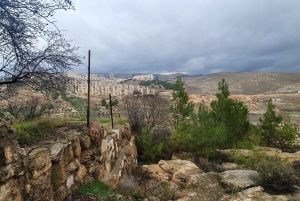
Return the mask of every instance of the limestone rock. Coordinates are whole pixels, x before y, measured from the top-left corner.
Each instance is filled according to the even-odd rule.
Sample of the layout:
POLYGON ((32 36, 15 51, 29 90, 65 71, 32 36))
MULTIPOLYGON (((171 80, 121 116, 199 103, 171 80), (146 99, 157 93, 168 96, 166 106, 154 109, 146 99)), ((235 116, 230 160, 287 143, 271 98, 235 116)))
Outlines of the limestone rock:
POLYGON ((187 187, 194 183, 193 180, 195 179, 196 175, 202 174, 204 172, 198 168, 195 164, 189 161, 177 159, 178 160, 171 160, 167 161, 163 160, 159 161, 158 165, 163 171, 171 175, 172 175, 172 181, 178 185, 182 186, 183 187, 187 187))
POLYGON ((66 165, 70 163, 74 158, 73 146, 71 142, 69 142, 69 143, 65 145, 64 150, 64 157, 65 163, 66 165))
POLYGON ((219 174, 221 178, 221 182, 224 186, 226 190, 226 191, 231 192, 239 191, 249 187, 254 186, 258 178, 258 172, 251 170, 229 170, 219 174))
POLYGON ((298 152, 294 153, 282 152, 280 149, 267 147, 258 147, 258 150, 262 152, 265 152, 267 156, 274 156, 276 155, 281 158, 284 159, 288 160, 291 163, 295 163, 300 162, 300 153, 298 152))
POLYGON ((88 173, 91 175, 96 171, 99 166, 99 163, 95 161, 90 161, 92 162, 87 162, 86 166, 87 168, 88 173))
POLYGON ((24 174, 23 170, 22 169, 21 163, 20 161, 16 161, 16 162, 8 164, 8 165, 1 167, 0 168, 0 182, 4 182, 8 179, 12 177, 24 174))
POLYGON ((51 185, 53 189, 55 192, 65 183, 66 179, 66 170, 64 161, 60 161, 59 163, 54 163, 51 168, 51 185))
POLYGON ((100 122, 95 122, 90 125, 90 137, 92 141, 97 143, 98 144, 104 136, 104 129, 100 122))
MULTIPOLYGON (((51 172, 49 171, 47 171, 45 172, 37 178, 30 181, 33 191, 33 197, 32 195, 33 200, 38 201, 42 201, 51 200, 53 193, 52 187, 50 182, 51 180, 51 172)), ((50 154, 49 156, 49 161, 50 159, 50 154)))
POLYGON ((217 165, 218 170, 222 171, 233 170, 241 169, 241 168, 238 164, 234 163, 229 163, 230 162, 226 163, 223 163, 219 165, 217 165))
POLYGON ((161 183, 167 183, 168 187, 168 193, 171 193, 173 198, 177 200, 207 200, 211 201, 218 200, 224 196, 223 188, 219 184, 219 175, 216 173, 205 173, 201 170, 192 162, 178 159, 167 161, 161 160, 158 165, 154 164, 141 166, 145 175, 149 175, 151 180, 147 182, 147 188, 155 193, 157 190, 157 188, 151 188, 151 184, 156 184, 154 181, 161 183))
POLYGON ((61 186, 55 193, 54 191, 53 198, 54 201, 59 200, 64 200, 64 198, 65 198, 67 194, 67 190, 65 186, 61 186))
POLYGON ((253 154, 253 151, 244 149, 237 149, 235 150, 231 149, 227 149, 225 150, 219 150, 219 154, 220 154, 222 158, 228 161, 232 161, 232 156, 235 151, 239 154, 245 156, 246 158, 249 157, 253 154))
POLYGON ((0 201, 9 201, 22 200, 21 197, 21 192, 19 188, 18 187, 18 181, 13 178, 11 178, 6 182, 0 185, 0 201))
POLYGON ((71 189, 75 182, 74 181, 74 175, 72 174, 68 176, 66 182, 67 191, 69 191, 71 189))
MULTIPOLYGON (((4 148, 4 152, 6 164, 7 164, 17 161, 19 159, 16 148, 18 146, 16 146, 12 145, 14 146, 8 145, 10 146, 5 146, 4 148)), ((14 144, 16 145, 16 143, 14 144)))
POLYGON ((44 147, 40 147, 31 151, 29 154, 29 169, 31 172, 33 180, 34 179, 38 178, 39 176, 49 170, 52 165, 51 160, 50 154, 48 148, 44 147))
POLYGON ((91 144, 90 139, 90 137, 88 136, 84 136, 80 138, 80 143, 82 151, 83 150, 89 149, 91 144))
POLYGON ((66 167, 66 172, 73 172, 78 170, 81 165, 77 158, 75 159, 69 163, 66 167))
POLYGON ((121 126, 120 130, 122 139, 125 139, 130 140, 131 138, 131 127, 129 123, 126 123, 122 126, 121 126))
POLYGON ((14 139, 17 139, 17 135, 16 133, 10 124, 9 124, 2 119, 0 119, 0 167, 7 165, 10 163, 15 162, 17 159, 18 161, 17 141, 14 139))
MULTIPOLYGON (((288 160, 291 163, 299 163, 300 161, 300 152, 290 153, 286 152, 282 152, 280 149, 267 147, 257 147, 257 150, 263 152, 268 156, 274 156, 276 155, 281 158, 284 159, 288 160)), ((227 158, 230 162, 230 159, 233 153, 235 152, 247 158, 248 157, 250 157, 253 153, 253 151, 252 150, 240 149, 232 150, 234 149, 228 149, 226 150, 219 150, 219 153, 224 157, 222 158, 227 158)))
POLYGON ((172 177, 172 175, 168 173, 167 173, 160 168, 159 165, 155 164, 150 164, 152 165, 143 165, 142 167, 142 171, 149 175, 152 179, 155 179, 159 181, 171 181, 172 177))
MULTIPOLYGON (((258 186, 259 187, 255 187, 248 189, 247 189, 243 191, 238 193, 237 197, 241 199, 242 200, 250 199, 253 200, 274 200, 271 195, 266 194, 268 193, 263 192, 264 189, 262 187, 258 186)), ((275 200, 285 200, 287 201, 287 199, 281 199, 284 198, 280 196, 281 198, 275 200)), ((276 197, 278 197, 277 195, 276 197)))
POLYGON ((88 161, 93 160, 95 156, 94 157, 95 153, 91 150, 86 150, 82 152, 80 158, 80 163, 84 163, 88 161))
POLYGON ((51 161, 55 162, 59 162, 62 158, 62 153, 64 148, 64 144, 62 143, 57 143, 53 145, 50 148, 51 161))
POLYGON ((74 153, 74 157, 79 157, 81 153, 80 139, 78 138, 74 139, 73 139, 71 143, 72 143, 73 153, 74 153))
POLYGON ((87 172, 86 167, 84 165, 80 165, 78 170, 75 175, 75 181, 78 182, 82 180, 86 174, 87 172))
POLYGON ((189 161, 185 160, 175 159, 177 160, 160 160, 158 164, 160 167, 161 168, 166 172, 173 175, 174 174, 180 171, 186 173, 191 170, 197 170, 199 174, 204 172, 198 168, 195 164, 189 161))

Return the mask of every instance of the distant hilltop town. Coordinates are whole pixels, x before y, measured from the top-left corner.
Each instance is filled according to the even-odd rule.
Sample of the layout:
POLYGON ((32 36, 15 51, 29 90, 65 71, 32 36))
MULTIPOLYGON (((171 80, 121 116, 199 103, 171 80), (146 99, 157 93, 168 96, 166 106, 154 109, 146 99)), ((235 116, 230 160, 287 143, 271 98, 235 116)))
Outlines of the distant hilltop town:
MULTIPOLYGON (((153 80, 154 78, 153 74, 142 75, 126 74, 121 74, 115 75, 112 73, 108 74, 91 74, 90 76, 91 86, 90 91, 91 95, 106 95, 111 94, 112 96, 119 97, 130 95, 132 95, 136 93, 144 95, 145 94, 156 94, 155 89, 147 87, 135 85, 131 85, 124 83, 122 84, 119 82, 130 79, 137 80, 153 80)), ((88 90, 88 82, 87 84, 88 75, 84 74, 80 74, 75 72, 68 72, 67 75, 69 78, 69 82, 67 88, 68 91, 77 95, 83 94, 87 94, 88 90)))

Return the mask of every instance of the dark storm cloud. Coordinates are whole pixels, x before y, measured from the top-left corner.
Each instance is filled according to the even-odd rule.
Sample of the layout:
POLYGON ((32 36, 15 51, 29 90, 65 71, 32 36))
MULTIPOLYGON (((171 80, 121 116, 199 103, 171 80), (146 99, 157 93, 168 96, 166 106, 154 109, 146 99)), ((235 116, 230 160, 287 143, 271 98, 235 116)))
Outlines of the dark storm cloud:
MULTIPOLYGON (((59 28, 66 30, 65 34, 67 38, 74 39, 74 44, 81 46, 80 53, 86 55, 89 49, 92 53, 92 72, 105 72, 124 73, 129 72, 153 73, 176 72, 186 72, 190 74, 202 74, 218 72, 270 71, 300 72, 300 11, 300 1, 229 1, 169 0, 159 1, 117 0, 107 1, 89 0, 85 1, 73 0, 77 11, 59 12, 56 16, 59 28)), ((86 67, 78 67, 74 71, 86 72, 86 67)))

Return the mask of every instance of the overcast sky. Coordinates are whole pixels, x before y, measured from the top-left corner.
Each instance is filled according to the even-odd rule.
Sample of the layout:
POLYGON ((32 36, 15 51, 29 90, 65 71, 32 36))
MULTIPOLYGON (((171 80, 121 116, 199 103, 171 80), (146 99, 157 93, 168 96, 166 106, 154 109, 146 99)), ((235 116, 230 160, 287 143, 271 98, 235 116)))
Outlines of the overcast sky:
MULTIPOLYGON (((55 15, 58 27, 63 30, 67 30, 64 35, 68 39, 72 39, 74 44, 81 47, 80 54, 86 56, 91 49, 91 73, 154 73, 183 72, 193 75, 220 72, 296 72, 300 73, 300 0, 294 0, 169 0, 72 0, 75 6, 76 11, 59 12, 55 15)), ((82 66, 73 69, 81 73, 87 73, 87 68, 82 66)))

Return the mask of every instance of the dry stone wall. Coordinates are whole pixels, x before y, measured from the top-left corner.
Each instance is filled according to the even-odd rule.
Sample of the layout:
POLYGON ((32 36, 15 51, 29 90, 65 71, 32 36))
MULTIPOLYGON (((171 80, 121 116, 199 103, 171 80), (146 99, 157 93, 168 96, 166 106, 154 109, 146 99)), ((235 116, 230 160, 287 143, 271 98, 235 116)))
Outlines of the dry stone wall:
POLYGON ((76 190, 78 186, 84 183, 88 183, 94 180, 102 180, 117 183, 124 174, 136 167, 136 156, 137 156, 134 138, 131 134, 130 128, 128 124, 124 125, 121 130, 117 130, 111 135, 107 135, 100 123, 95 123, 90 126, 90 135, 75 135, 69 140, 43 146, 28 148, 20 148, 16 139, 16 134, 9 123, 0 119, 0 201, 18 201, 33 200, 38 201, 57 200, 62 200, 76 190), (112 168, 112 164, 123 164, 112 168), (113 173, 112 170, 119 173, 117 174, 113 173))

